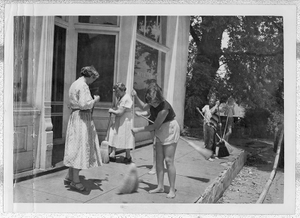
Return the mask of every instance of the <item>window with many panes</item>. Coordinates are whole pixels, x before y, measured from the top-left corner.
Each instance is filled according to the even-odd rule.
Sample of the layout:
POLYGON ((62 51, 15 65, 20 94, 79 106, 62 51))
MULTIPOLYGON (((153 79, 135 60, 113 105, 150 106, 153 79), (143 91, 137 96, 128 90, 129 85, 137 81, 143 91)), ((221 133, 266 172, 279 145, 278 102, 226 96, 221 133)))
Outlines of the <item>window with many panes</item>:
POLYGON ((30 22, 30 18, 25 16, 15 16, 14 19, 14 79, 13 90, 14 102, 18 102, 23 103, 27 102, 28 94, 28 73, 29 51, 29 40, 30 22))
POLYGON ((162 88, 163 82, 163 77, 165 65, 166 53, 169 49, 165 45, 166 39, 166 27, 167 17, 161 16, 138 16, 137 21, 137 37, 135 58, 134 83, 134 87, 139 97, 144 100, 144 95, 147 88, 150 83, 157 82, 162 88))
POLYGON ((119 32, 119 16, 79 16, 75 18, 73 16, 76 31, 78 32, 77 45, 77 54, 76 73, 77 79, 80 75, 81 67, 93 65, 100 74, 100 77, 94 82, 90 86, 92 96, 97 94, 101 96, 101 102, 103 103, 112 102, 112 97, 113 95, 112 90, 116 68, 117 43, 117 39, 119 32))
POLYGON ((90 88, 92 95, 101 95, 101 102, 112 102, 112 88, 114 80, 115 62, 116 48, 116 35, 98 34, 83 32, 79 32, 78 35, 77 61, 77 68, 76 66, 77 77, 81 76, 80 75, 80 71, 82 67, 87 66, 93 65, 98 72, 102 75, 94 82, 90 86, 90 88))
POLYGON ((96 24, 101 25, 110 25, 114 26, 118 25, 118 17, 116 16, 79 16, 78 21, 80 23, 96 24))

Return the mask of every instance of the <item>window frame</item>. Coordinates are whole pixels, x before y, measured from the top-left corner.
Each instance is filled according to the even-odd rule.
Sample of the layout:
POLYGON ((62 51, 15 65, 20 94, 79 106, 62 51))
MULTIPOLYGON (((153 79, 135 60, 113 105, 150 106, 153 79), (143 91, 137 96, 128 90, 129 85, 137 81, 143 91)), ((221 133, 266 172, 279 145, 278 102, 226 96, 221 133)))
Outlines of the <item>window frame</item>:
POLYGON ((66 18, 67 21, 63 20, 63 19, 56 16, 55 17, 55 22, 54 20, 55 25, 59 26, 63 28, 66 28, 66 30, 69 26, 69 18, 70 17, 66 16, 67 20, 66 18))
MULTIPOLYGON (((31 18, 33 17, 28 16, 28 22, 29 22, 28 28, 29 28, 28 40, 25 40, 25 43, 28 43, 28 55, 28 59, 27 68, 22 69, 26 71, 25 75, 27 78, 27 86, 26 90, 20 90, 22 91, 26 91, 26 100, 24 101, 14 101, 13 99, 13 105, 14 109, 27 108, 33 108, 34 104, 33 99, 34 101, 34 95, 33 97, 34 91, 33 87, 34 81, 34 73, 35 75, 34 60, 34 31, 31 31, 36 28, 35 26, 34 19, 31 18), (32 69, 34 70, 29 70, 32 69)), ((14 50, 14 70, 13 74, 15 77, 15 69, 16 71, 15 64, 15 48, 14 50)), ((18 28, 17 33, 17 34, 21 34, 18 28)), ((27 16, 14 16, 17 17, 27 17, 27 16)), ((15 40, 13 40, 14 45, 16 44, 15 40)), ((15 37, 15 32, 14 35, 15 37)))
MULTIPOLYGON (((162 34, 168 34, 161 28, 166 28, 168 20, 167 21, 167 17, 163 16, 160 16, 161 27, 160 25, 161 33, 161 35, 159 41, 160 42, 157 42, 154 40, 140 33, 139 34, 137 29, 136 32, 136 41, 146 45, 146 46, 150 46, 148 47, 158 50, 158 61, 157 65, 160 66, 161 66, 161 59, 162 55, 161 52, 164 53, 165 57, 166 57, 170 50, 170 48, 162 44, 163 37, 162 34), (165 25, 164 25, 161 23, 165 23, 165 25)), ((162 72, 157 72, 157 80, 158 84, 161 84, 161 88, 163 88, 164 84, 162 72)), ((146 22, 145 22, 144 27, 146 26, 146 22)), ((143 16, 145 17, 145 21, 147 16, 143 16)), ((164 70, 166 67, 167 66, 164 66, 164 70)))
MULTIPOLYGON (((76 41, 76 45, 77 47, 78 39, 78 33, 95 34, 107 35, 111 35, 115 36, 115 50, 114 65, 113 82, 112 87, 117 81, 118 63, 119 39, 120 31, 120 27, 112 26, 108 26, 97 24, 84 24, 78 23, 78 20, 75 20, 74 26, 76 34, 77 34, 76 41)), ((95 106, 96 109, 110 108, 113 101, 113 95, 110 102, 100 102, 102 101, 96 103, 95 106)), ((118 18, 118 23, 119 21, 119 16, 118 18)), ((100 99, 101 99, 101 95, 100 94, 100 99)), ((76 18, 78 19, 78 15, 76 18)), ((76 59, 77 61, 77 57, 76 55, 76 59)))
MULTIPOLYGON (((88 26, 92 28, 93 26, 97 28, 97 27, 101 26, 101 28, 115 28, 113 29, 119 28, 120 30, 120 16, 114 16, 117 17, 117 23, 116 25, 100 24, 87 23, 79 22, 79 17, 81 16, 76 16, 76 20, 75 25, 82 26, 80 25, 87 26, 88 26)), ((106 17, 105 16, 102 16, 102 17, 106 17)), ((108 17, 110 16, 106 16, 107 17, 108 17)))

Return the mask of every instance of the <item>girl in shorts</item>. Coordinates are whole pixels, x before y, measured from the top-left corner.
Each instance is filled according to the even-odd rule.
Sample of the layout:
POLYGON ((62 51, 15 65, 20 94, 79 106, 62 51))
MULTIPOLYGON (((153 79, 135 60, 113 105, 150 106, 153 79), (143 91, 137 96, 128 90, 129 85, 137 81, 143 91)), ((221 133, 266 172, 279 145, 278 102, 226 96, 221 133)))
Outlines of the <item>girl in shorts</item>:
POLYGON ((149 193, 160 193, 164 192, 164 162, 165 162, 167 170, 170 187, 169 193, 167 194, 167 198, 173 198, 177 195, 175 193, 175 189, 176 169, 174 163, 175 152, 180 135, 180 128, 178 122, 174 119, 176 115, 172 107, 163 97, 161 89, 157 84, 153 84, 148 88, 146 92, 145 99, 146 103, 140 100, 135 91, 133 89, 132 94, 136 99, 137 105, 143 110, 149 110, 154 122, 153 124, 143 127, 135 128, 131 129, 134 134, 139 132, 148 131, 154 131, 156 139, 156 171, 158 186, 154 189, 149 191, 149 193))

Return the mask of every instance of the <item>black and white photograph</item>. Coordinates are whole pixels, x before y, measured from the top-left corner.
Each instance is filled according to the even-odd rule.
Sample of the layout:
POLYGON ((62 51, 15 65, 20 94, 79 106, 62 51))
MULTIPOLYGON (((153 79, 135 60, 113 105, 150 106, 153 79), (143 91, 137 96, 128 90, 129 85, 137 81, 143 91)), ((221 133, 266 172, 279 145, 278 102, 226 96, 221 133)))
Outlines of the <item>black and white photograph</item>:
POLYGON ((163 213, 230 214, 291 214, 295 213, 296 107, 296 7, 292 5, 207 6, 201 5, 166 5, 36 4, 7 4, 5 9, 4 96, 4 209, 8 212, 28 212, 163 213))

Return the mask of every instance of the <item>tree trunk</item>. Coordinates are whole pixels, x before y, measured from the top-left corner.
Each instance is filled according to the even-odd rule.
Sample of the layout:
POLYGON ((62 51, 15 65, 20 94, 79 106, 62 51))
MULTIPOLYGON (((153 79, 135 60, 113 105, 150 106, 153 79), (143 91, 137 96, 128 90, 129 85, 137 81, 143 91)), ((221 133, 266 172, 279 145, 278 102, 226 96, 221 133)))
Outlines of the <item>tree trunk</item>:
POLYGON ((222 54, 221 46, 222 40, 222 36, 224 31, 227 27, 227 23, 224 21, 225 17, 209 16, 203 16, 202 21, 200 25, 200 29, 201 35, 197 35, 197 34, 193 26, 190 26, 190 32, 197 46, 198 52, 197 50, 197 55, 195 59, 195 63, 200 67, 198 71, 196 69, 193 74, 201 73, 201 74, 205 73, 207 77, 207 81, 210 86, 208 90, 205 90, 203 94, 208 95, 213 81, 220 66, 219 61, 222 54), (200 71, 206 71, 204 72, 198 72, 200 71))

